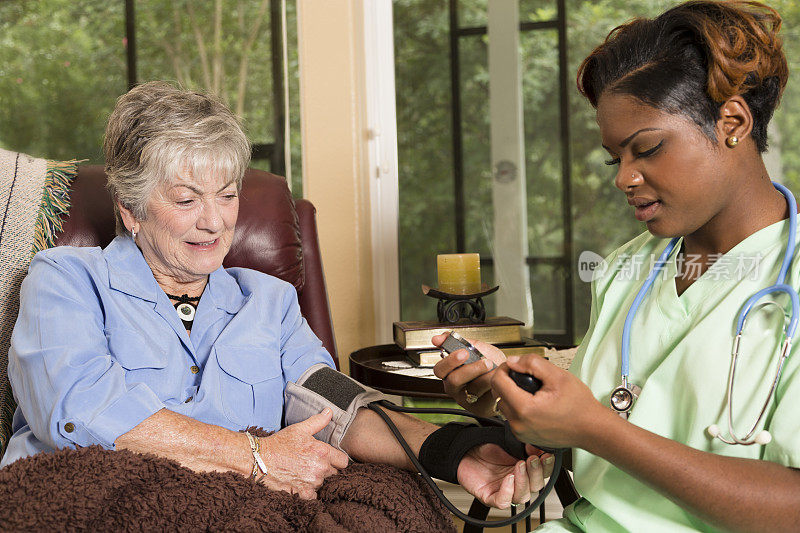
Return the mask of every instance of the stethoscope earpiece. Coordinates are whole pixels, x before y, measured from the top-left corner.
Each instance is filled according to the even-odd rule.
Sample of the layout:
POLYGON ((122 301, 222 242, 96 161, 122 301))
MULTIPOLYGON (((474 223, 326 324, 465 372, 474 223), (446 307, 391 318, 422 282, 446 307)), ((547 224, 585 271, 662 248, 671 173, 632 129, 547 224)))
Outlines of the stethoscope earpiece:
POLYGON ((761 445, 765 445, 771 442, 772 438, 770 433, 766 430, 762 430, 755 438, 755 443, 761 445))
POLYGON ((721 431, 718 425, 713 424, 707 427, 707 432, 711 438, 717 438, 723 442, 732 445, 737 444, 750 445, 755 444, 760 445, 764 445, 768 444, 772 441, 772 437, 769 431, 765 430, 760 431, 753 440, 745 440, 736 438, 731 431, 732 440, 722 437, 721 431))

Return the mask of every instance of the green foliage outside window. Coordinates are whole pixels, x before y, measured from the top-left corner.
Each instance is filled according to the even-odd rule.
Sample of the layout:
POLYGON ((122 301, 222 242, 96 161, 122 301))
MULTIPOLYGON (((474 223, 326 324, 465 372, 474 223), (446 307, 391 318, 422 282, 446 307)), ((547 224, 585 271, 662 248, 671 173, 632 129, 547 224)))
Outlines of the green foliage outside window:
MULTIPOLYGON (((0 147, 51 159, 85 159, 94 164, 102 164, 101 144, 105 123, 117 97, 126 91, 128 82, 124 0, 9 0, 0 3, 0 147)), ((137 44, 137 80, 141 82, 158 79, 174 82, 186 88, 218 94, 240 117, 253 144, 273 143, 275 111, 272 98, 272 53, 270 35, 270 0, 229 0, 210 2, 155 0, 134 1, 137 44)), ((300 195, 300 145, 298 73, 295 1, 288 1, 287 13, 292 161, 295 194, 300 195)), ((254 160, 252 166, 269 170, 268 160, 254 160)))
POLYGON ((42 0, 35 2, 0 2, 0 147, 52 159, 88 159, 94 163, 102 161, 101 148, 104 124, 117 96, 125 92, 127 84, 124 41, 124 3, 99 0, 83 0, 68 2, 61 0, 42 0))

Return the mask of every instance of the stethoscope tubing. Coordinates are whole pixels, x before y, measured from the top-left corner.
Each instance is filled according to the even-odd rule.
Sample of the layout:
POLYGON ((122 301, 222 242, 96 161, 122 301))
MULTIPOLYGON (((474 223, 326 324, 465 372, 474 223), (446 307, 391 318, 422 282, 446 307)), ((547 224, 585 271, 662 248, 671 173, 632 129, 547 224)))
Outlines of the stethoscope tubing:
POLYGON ((639 308, 664 265, 680 239, 681 238, 677 237, 670 241, 660 255, 641 288, 639 290, 626 316, 623 328, 621 352, 621 373, 623 381, 627 387, 627 379, 629 376, 630 366, 630 341, 632 325, 639 308))
POLYGON ((791 191, 780 183, 772 182, 773 186, 784 195, 788 205, 790 225, 787 246, 781 268, 778 277, 776 281, 776 285, 784 283, 785 278, 788 272, 794 253, 797 228, 797 206, 795 198, 791 191))
POLYGON ((800 317, 800 298, 796 290, 788 284, 780 283, 765 288, 760 290, 754 294, 746 301, 741 310, 737 319, 736 336, 741 335, 744 328, 746 319, 750 311, 757 301, 761 299, 765 296, 777 292, 783 292, 789 297, 792 308, 792 314, 788 325, 785 332, 785 337, 791 341, 793 340, 800 317))

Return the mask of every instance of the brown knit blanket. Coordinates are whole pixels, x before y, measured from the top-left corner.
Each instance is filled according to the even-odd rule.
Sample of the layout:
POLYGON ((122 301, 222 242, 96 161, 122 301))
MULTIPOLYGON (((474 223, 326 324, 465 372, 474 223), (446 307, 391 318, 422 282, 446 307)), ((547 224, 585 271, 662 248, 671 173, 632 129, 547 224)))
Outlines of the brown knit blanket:
POLYGON ((65 449, 52 453, 42 453, 15 462, 0 471, 0 531, 263 531, 355 532, 402 531, 416 532, 455 531, 449 514, 418 475, 386 465, 354 464, 328 479, 318 492, 318 500, 304 500, 285 492, 271 490, 235 473, 196 473, 171 460, 124 451, 109 451, 93 446, 77 450, 65 449))

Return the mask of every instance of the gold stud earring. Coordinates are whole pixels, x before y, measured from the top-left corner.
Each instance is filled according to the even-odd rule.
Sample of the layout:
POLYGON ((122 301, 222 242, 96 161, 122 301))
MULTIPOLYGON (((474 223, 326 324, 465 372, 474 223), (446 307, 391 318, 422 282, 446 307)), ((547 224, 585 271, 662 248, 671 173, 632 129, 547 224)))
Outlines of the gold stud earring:
POLYGON ((726 142, 727 147, 732 148, 739 144, 739 140, 737 136, 733 135, 733 136, 728 137, 725 142, 726 142))

